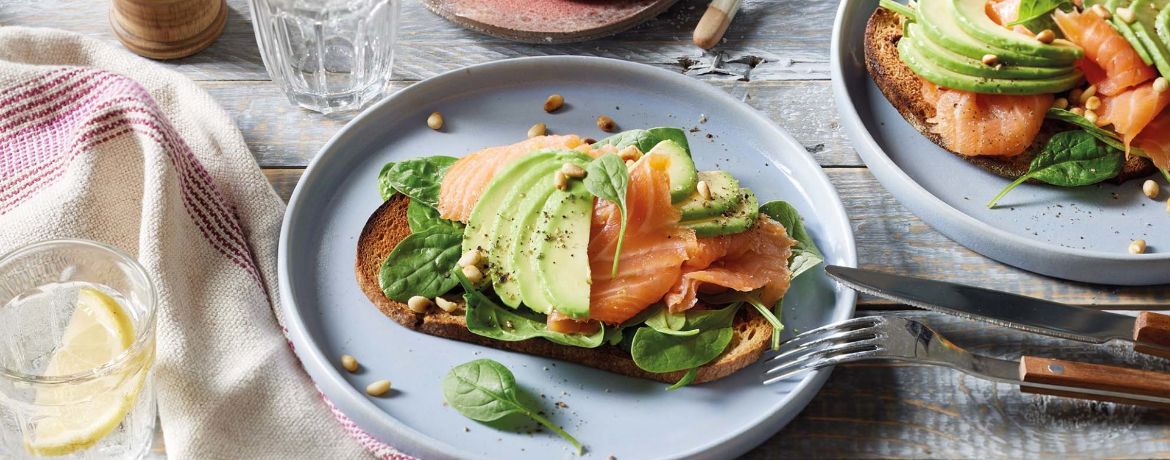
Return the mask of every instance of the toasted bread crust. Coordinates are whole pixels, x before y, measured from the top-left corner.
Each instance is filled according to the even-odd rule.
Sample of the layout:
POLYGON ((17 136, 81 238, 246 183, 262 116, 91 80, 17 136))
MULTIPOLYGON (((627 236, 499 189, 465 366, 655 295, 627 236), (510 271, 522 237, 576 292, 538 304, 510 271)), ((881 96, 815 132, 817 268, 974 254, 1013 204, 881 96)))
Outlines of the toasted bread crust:
MULTIPOLYGON (((397 244, 410 233, 406 215, 408 199, 400 195, 396 195, 379 207, 369 218, 362 231, 358 240, 355 268, 358 284, 369 299, 382 313, 405 327, 431 335, 507 350, 572 362, 620 374, 672 383, 682 378, 683 371, 661 374, 646 372, 638 367, 627 352, 615 346, 606 345, 593 349, 559 345, 542 339, 536 339, 513 342, 494 340, 473 334, 467 328, 462 308, 451 314, 435 308, 424 314, 413 313, 405 304, 388 299, 380 290, 379 273, 381 264, 397 244)), ((757 361, 770 342, 771 326, 767 321, 747 309, 741 309, 735 320, 733 339, 727 350, 714 361, 700 368, 694 383, 702 383, 723 378, 757 361)), ((462 299, 453 296, 448 299, 462 303, 462 299)))
MULTIPOLYGON (((940 147, 949 151, 940 136, 932 131, 927 120, 935 115, 935 108, 922 97, 919 77, 901 61, 896 47, 903 34, 899 15, 883 8, 877 8, 868 20, 864 43, 864 50, 867 70, 878 88, 911 126, 940 147)), ((1054 133, 1069 130, 1068 125, 1052 120, 1046 120, 1039 133, 1025 153, 1010 157, 980 156, 968 156, 950 152, 977 166, 1002 177, 1014 179, 1026 173, 1033 158, 1043 147, 1054 133)), ((1119 183, 1135 178, 1144 177, 1156 172, 1154 165, 1147 159, 1139 157, 1130 157, 1126 162, 1122 171, 1113 181, 1119 183)))

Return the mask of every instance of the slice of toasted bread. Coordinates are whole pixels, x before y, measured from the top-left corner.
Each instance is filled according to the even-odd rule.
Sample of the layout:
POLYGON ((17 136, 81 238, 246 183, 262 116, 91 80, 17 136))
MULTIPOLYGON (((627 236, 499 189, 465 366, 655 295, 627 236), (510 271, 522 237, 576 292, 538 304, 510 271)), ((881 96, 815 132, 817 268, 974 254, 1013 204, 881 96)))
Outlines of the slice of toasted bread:
MULTIPOLYGON (((542 339, 508 342, 491 339, 471 333, 467 328, 462 308, 450 314, 434 307, 425 314, 414 313, 405 304, 388 299, 380 289, 379 273, 382 263, 396 245, 410 233, 406 214, 408 199, 399 194, 382 204, 370 217, 359 236, 355 268, 358 284, 369 299, 382 313, 405 327, 428 334, 502 349, 568 361, 620 374, 672 383, 682 378, 683 371, 661 374, 644 371, 637 366, 628 353, 618 347, 606 345, 593 349, 559 345, 542 339)), ((769 345, 772 329, 769 323, 757 314, 745 308, 740 310, 735 320, 733 339, 727 350, 714 361, 700 368, 694 383, 700 383, 720 379, 756 362, 769 345)), ((449 298, 462 304, 462 299, 449 298)))
MULTIPOLYGON (((935 115, 935 108, 922 98, 920 78, 901 61, 897 49, 897 43, 902 37, 902 28, 900 16, 883 8, 877 8, 868 20, 864 43, 864 50, 867 69, 875 84, 906 121, 923 135, 942 148, 947 149, 940 136, 932 131, 927 120, 935 115)), ((975 165, 1000 176, 1013 179, 1025 175, 1035 154, 1039 152, 1053 134, 1072 129, 1068 125, 1052 120, 1046 120, 1039 134, 1024 154, 1010 157, 978 156, 968 156, 952 152, 975 165)), ((1113 181, 1120 183, 1130 179, 1148 176, 1157 170, 1149 160, 1139 157, 1130 157, 1126 162, 1122 171, 1113 181)))

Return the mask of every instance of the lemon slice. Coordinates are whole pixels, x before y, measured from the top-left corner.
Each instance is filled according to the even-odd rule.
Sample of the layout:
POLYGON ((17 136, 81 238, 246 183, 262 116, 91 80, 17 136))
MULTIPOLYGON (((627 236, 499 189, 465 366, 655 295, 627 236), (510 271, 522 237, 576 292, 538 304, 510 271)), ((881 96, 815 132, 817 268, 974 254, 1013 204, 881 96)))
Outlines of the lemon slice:
MULTIPOLYGON (((120 370, 79 383, 66 383, 36 389, 36 406, 31 428, 25 435, 26 448, 35 455, 66 455, 92 446, 113 431, 130 412, 144 383, 149 367, 148 363, 129 363, 120 370)), ((134 337, 134 328, 127 313, 117 301, 100 290, 82 287, 78 293, 77 306, 63 334, 61 344, 51 357, 44 375, 61 376, 88 371, 109 362, 131 347, 134 337)), ((146 359, 152 357, 153 353, 147 353, 146 359)))

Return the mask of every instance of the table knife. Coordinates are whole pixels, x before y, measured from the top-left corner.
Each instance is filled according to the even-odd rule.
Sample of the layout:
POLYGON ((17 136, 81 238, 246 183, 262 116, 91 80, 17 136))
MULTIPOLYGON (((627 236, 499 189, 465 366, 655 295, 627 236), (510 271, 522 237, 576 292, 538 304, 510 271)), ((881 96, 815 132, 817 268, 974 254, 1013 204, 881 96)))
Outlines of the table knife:
POLYGON ((1098 344, 1116 340, 1132 342, 1135 351, 1170 359, 1170 315, 1144 312, 1135 317, 1080 307, 978 287, 841 266, 826 266, 826 272, 844 285, 865 293, 917 307, 951 315, 1050 336, 1098 344))

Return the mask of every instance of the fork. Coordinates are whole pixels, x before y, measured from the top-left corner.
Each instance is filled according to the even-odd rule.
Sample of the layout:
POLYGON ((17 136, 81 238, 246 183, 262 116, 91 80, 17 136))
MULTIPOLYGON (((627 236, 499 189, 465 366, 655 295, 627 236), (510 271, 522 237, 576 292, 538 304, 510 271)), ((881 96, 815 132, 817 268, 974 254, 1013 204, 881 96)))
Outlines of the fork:
POLYGON ((832 324, 805 332, 783 343, 779 354, 766 361, 776 365, 765 372, 764 384, 770 384, 804 372, 845 363, 874 360, 888 360, 945 366, 988 381, 1018 385, 1022 392, 1170 408, 1170 374, 1120 367, 1028 356, 1015 360, 1004 359, 973 354, 955 345, 923 323, 903 317, 887 316, 867 316, 832 324))

